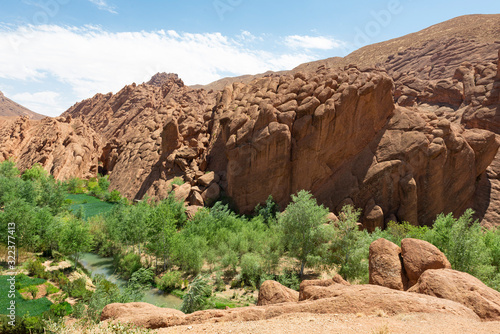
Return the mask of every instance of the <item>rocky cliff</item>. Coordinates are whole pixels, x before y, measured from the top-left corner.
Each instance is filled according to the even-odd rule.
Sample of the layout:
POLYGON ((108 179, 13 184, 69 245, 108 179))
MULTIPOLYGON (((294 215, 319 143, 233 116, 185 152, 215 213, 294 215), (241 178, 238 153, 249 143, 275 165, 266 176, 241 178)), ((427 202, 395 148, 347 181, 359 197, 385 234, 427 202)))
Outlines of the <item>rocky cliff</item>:
POLYGON ((439 26, 380 45, 363 48, 341 61, 359 58, 359 62, 339 67, 328 62, 310 64, 286 73, 268 73, 245 83, 232 82, 220 90, 194 89, 186 86, 175 74, 158 74, 149 83, 128 85, 116 94, 98 95, 74 105, 58 119, 38 122, 22 119, 2 125, 0 152, 4 159, 13 155, 22 169, 38 161, 59 178, 74 176, 86 177, 99 171, 110 176, 111 186, 133 200, 147 195, 163 198, 175 187, 177 197, 193 205, 209 204, 222 193, 230 197, 241 212, 250 212, 270 195, 284 208, 293 193, 301 189, 309 189, 320 202, 336 212, 345 204, 353 204, 363 209, 363 224, 370 230, 383 226, 387 220, 409 221, 413 224, 430 224, 439 212, 453 212, 459 214, 468 207, 474 207, 485 223, 492 223, 500 213, 500 158, 495 158, 498 150, 499 71, 498 60, 500 15, 458 18, 442 24, 450 34, 442 34, 439 26), (174 177, 181 177, 187 182, 181 187, 170 185, 174 177), (371 49, 378 65, 366 63, 371 49), (483 22, 483 30, 472 29, 472 22, 483 22), (67 168, 75 162, 79 168, 67 168))

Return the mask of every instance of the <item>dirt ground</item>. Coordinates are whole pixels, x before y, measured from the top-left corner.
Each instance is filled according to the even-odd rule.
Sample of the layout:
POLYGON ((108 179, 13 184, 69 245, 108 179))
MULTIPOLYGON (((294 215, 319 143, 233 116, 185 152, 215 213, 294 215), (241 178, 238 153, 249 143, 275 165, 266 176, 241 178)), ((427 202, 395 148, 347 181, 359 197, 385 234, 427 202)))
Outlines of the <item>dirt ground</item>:
POLYGON ((351 314, 302 314, 289 314, 272 319, 250 322, 209 323, 160 329, 156 332, 162 334, 185 333, 195 334, 200 333, 220 334, 224 333, 261 334, 282 334, 286 333, 311 334, 332 334, 336 333, 349 334, 367 333, 376 334, 403 333, 407 334, 438 333, 461 334, 500 334, 500 322, 482 322, 463 319, 457 316, 433 314, 409 314, 390 316, 367 316, 360 314, 355 315, 351 314))

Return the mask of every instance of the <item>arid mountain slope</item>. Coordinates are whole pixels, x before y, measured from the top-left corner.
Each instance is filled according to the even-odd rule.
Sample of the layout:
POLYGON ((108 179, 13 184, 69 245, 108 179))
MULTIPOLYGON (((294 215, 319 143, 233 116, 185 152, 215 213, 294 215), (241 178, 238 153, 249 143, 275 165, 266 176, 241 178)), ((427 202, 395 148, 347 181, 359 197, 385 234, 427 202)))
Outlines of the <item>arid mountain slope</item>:
MULTIPOLYGON (((332 68, 343 67, 352 63, 362 67, 374 67, 378 65, 383 66, 387 62, 389 57, 398 58, 410 48, 421 49, 425 44, 429 50, 447 40, 456 40, 473 41, 478 44, 491 44, 493 49, 495 42, 500 43, 500 14, 492 14, 488 15, 472 15, 462 16, 434 25, 421 31, 387 41, 366 46, 359 49, 344 57, 334 57, 302 64, 289 71, 273 72, 269 71, 262 74, 223 78, 207 85, 196 85, 195 88, 203 88, 207 90, 221 90, 227 85, 237 82, 248 83, 254 80, 274 73, 279 74, 293 74, 299 72, 315 71, 319 67, 332 68)), ((479 55, 483 52, 477 52, 473 54, 460 54, 454 61, 481 62, 485 60, 479 55)))
POLYGON ((36 113, 18 104, 4 96, 4 94, 0 91, 0 117, 11 117, 26 116, 31 119, 41 119, 47 117, 36 113))
POLYGON ((495 158, 500 144, 497 138, 499 106, 498 42, 499 15, 458 18, 402 38, 362 49, 343 60, 358 59, 361 65, 351 64, 341 68, 318 63, 281 74, 272 73, 244 83, 234 82, 219 90, 192 89, 173 74, 157 74, 149 83, 128 85, 116 94, 98 95, 76 104, 53 122, 34 123, 22 120, 3 128, 1 137, 5 139, 0 150, 5 158, 13 155, 22 169, 38 161, 60 178, 93 174, 99 171, 110 175, 111 186, 132 199, 141 199, 145 194, 162 198, 171 190, 173 177, 183 177, 185 184, 175 189, 177 197, 193 205, 209 204, 222 194, 228 195, 239 210, 248 213, 271 194, 283 209, 290 199, 290 195, 301 189, 310 190, 317 199, 336 213, 343 204, 352 204, 363 209, 363 223, 368 230, 383 226, 387 220, 409 221, 413 224, 431 224, 437 214, 443 212, 460 213, 472 205, 485 223, 494 223, 500 212, 499 162, 495 158), (79 152, 85 154, 73 172, 62 172, 79 152), (83 148, 64 146, 69 136, 83 148), (371 67, 362 59, 371 59, 382 64, 376 67, 371 67), (476 29, 483 22, 484 32, 476 29))

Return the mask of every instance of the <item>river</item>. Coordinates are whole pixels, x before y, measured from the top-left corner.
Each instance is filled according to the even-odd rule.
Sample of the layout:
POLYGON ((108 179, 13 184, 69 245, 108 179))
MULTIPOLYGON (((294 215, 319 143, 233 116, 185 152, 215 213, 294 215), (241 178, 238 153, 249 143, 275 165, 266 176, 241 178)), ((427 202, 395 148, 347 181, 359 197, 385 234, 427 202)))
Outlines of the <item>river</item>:
MULTIPOLYGON (((96 254, 90 253, 85 253, 81 255, 79 262, 88 272, 92 273, 92 275, 101 274, 109 281, 116 284, 121 288, 127 283, 127 282, 114 273, 113 258, 102 257, 96 254)), ((183 301, 179 298, 170 294, 164 294, 156 288, 147 290, 141 301, 146 302, 161 307, 172 308, 179 309, 182 302, 183 301)))

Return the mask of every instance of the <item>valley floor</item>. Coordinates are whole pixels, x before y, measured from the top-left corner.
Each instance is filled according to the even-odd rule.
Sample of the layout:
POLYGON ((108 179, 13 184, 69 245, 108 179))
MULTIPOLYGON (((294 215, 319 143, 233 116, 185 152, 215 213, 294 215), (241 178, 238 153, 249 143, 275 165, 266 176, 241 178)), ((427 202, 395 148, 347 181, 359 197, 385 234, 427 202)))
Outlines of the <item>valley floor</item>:
POLYGON ((283 334, 287 333, 328 334, 338 333, 347 334, 358 334, 362 333, 377 334, 402 333, 409 334, 436 333, 463 334, 469 333, 480 334, 500 334, 500 322, 481 322, 450 315, 436 314, 404 314, 392 316, 371 316, 348 314, 305 314, 289 314, 272 319, 249 322, 238 322, 208 323, 159 329, 156 333, 167 334, 188 333, 192 334, 203 333, 260 334, 283 334))

